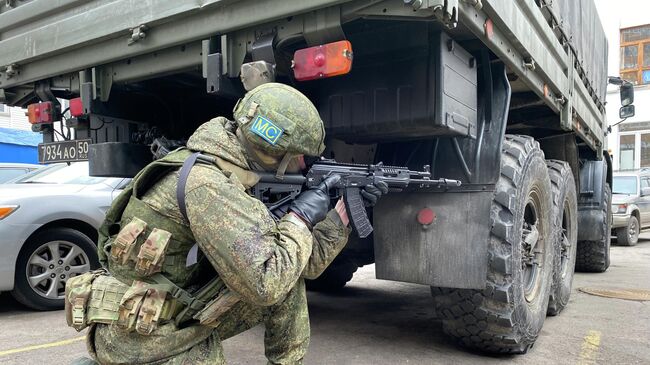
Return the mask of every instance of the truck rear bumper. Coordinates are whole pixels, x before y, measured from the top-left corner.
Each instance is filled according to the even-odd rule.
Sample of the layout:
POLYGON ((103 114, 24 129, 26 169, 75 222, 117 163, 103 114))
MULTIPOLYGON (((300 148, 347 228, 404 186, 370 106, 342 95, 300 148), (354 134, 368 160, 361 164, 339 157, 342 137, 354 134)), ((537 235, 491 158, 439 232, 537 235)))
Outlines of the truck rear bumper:
POLYGON ((494 192, 489 191, 481 192, 390 194, 381 199, 374 211, 374 243, 377 278, 444 287, 480 289, 485 287, 488 260, 487 250, 490 233, 490 208, 494 192), (434 222, 427 226, 420 224, 417 219, 418 212, 424 208, 430 208, 435 214, 434 222))

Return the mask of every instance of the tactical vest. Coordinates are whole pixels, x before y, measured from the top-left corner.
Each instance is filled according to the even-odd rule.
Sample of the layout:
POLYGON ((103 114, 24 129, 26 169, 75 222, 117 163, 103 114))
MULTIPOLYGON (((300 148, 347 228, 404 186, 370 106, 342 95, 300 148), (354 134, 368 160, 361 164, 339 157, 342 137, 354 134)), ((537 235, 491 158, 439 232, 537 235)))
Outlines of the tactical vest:
POLYGON ((179 183, 179 191, 183 193, 180 205, 184 214, 184 184, 197 155, 185 149, 180 149, 144 167, 113 203, 99 231, 98 255, 104 269, 75 277, 69 280, 66 286, 66 313, 68 324, 79 331, 91 323, 102 323, 120 326, 128 331, 134 330, 141 334, 148 335, 160 324, 173 319, 179 327, 193 319, 205 325, 216 325, 216 320, 239 300, 239 296, 228 289, 204 257, 191 264, 187 263, 188 255, 197 249, 193 235, 189 227, 159 213, 141 200, 145 192, 167 174, 183 166, 184 177, 179 183))

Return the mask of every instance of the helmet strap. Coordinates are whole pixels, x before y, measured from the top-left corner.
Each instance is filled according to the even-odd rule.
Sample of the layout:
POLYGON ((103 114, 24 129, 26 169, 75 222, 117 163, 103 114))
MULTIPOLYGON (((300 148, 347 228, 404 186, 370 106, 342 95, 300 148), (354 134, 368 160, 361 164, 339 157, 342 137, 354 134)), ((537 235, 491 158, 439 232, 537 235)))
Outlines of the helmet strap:
POLYGON ((287 152, 282 159, 278 167, 276 174, 276 178, 281 180, 283 178, 287 168, 292 159, 296 157, 298 155, 287 152))

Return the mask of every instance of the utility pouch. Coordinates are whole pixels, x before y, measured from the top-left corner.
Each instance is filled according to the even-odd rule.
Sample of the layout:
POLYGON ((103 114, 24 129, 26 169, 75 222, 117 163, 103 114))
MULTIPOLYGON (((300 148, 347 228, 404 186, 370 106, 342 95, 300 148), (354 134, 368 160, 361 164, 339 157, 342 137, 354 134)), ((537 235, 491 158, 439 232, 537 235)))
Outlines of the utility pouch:
POLYGON ((116 324, 128 332, 135 330, 142 335, 149 335, 156 329, 161 322, 171 320, 177 313, 181 305, 176 299, 168 296, 168 286, 163 284, 151 284, 139 281, 134 281, 132 285, 127 289, 122 298, 119 306, 116 324))
POLYGON ((146 229, 147 223, 136 217, 134 217, 127 225, 120 230, 111 246, 111 259, 124 265, 128 261, 130 257, 138 237, 146 229))
POLYGON ((82 330, 89 325, 87 313, 87 307, 91 294, 93 281, 99 277, 107 273, 103 270, 98 270, 73 277, 66 283, 65 292, 65 306, 66 320, 68 325, 78 331, 82 330))
POLYGON ((142 335, 149 335, 158 326, 165 302, 167 292, 153 288, 148 290, 146 296, 145 296, 138 314, 138 317, 135 328, 138 333, 142 335))
POLYGON ((209 302, 208 302, 206 306, 194 316, 194 319, 198 320, 201 325, 215 327, 219 324, 218 319, 238 302, 241 300, 240 296, 226 287, 219 294, 216 298, 209 302))
POLYGON ((111 276, 100 276, 92 282, 92 289, 89 302, 87 306, 87 322, 92 323, 115 324, 118 320, 121 301, 127 291, 129 286, 121 282, 117 279, 111 276))
POLYGON ((163 261, 165 254, 165 250, 171 237, 171 233, 161 229, 154 228, 145 241, 141 246, 137 257, 137 261, 135 267, 135 271, 141 276, 150 276, 153 274, 161 271, 163 261))
POLYGON ((121 299, 119 308, 117 325, 129 332, 134 330, 138 317, 138 313, 146 294, 149 289, 149 284, 139 281, 134 281, 121 299))

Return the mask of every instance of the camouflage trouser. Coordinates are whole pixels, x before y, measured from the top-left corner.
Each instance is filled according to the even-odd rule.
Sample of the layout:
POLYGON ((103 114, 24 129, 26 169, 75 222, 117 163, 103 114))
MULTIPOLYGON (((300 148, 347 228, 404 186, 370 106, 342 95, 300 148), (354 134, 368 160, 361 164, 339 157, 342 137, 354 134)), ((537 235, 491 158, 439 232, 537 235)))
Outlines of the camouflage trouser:
POLYGON ((301 278, 284 299, 273 306, 262 307, 240 302, 220 318, 218 326, 213 328, 198 325, 179 329, 172 323, 163 324, 149 336, 143 336, 134 332, 126 333, 113 326, 101 325, 92 325, 88 335, 88 346, 90 354, 101 364, 163 364, 167 365, 186 364, 225 364, 221 341, 243 332, 261 323, 265 324, 265 354, 270 364, 301 364, 309 344, 310 330, 304 280, 301 278))

